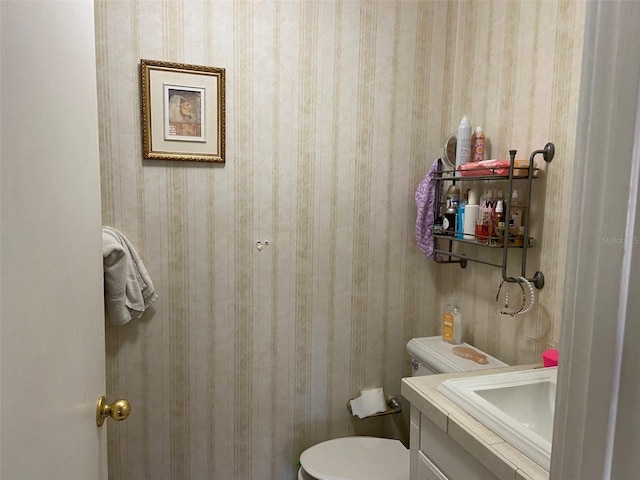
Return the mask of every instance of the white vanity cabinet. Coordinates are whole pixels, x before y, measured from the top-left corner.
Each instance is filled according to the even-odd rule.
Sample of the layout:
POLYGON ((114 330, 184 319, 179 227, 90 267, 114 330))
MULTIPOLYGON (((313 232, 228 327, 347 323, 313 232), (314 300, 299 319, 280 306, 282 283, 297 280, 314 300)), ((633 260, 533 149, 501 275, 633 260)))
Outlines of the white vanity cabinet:
POLYGON ((411 480, 499 480, 488 469, 424 415, 413 405, 411 411, 410 436, 411 480))
POLYGON ((437 390, 438 384, 447 379, 531 369, 536 365, 523 365, 473 372, 409 377, 402 380, 402 395, 411 405, 410 428, 410 480, 549 480, 548 472, 452 402, 437 390))

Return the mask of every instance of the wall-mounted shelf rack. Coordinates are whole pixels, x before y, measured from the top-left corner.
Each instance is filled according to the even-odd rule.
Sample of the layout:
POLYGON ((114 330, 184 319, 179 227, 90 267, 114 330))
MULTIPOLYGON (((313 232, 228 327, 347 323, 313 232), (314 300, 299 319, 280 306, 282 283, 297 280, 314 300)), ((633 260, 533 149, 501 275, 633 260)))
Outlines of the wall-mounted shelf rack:
POLYGON ((504 228, 500 236, 493 236, 496 242, 480 243, 472 239, 458 238, 458 234, 463 233, 457 231, 450 234, 432 234, 439 244, 447 243, 447 249, 438 248, 434 252, 440 255, 437 263, 455 263, 466 269, 468 261, 489 265, 501 269, 503 281, 513 283, 518 282, 518 278, 507 276, 508 251, 512 249, 519 249, 521 253, 521 277, 527 278, 537 289, 543 288, 545 281, 542 271, 536 271, 530 279, 526 277, 527 262, 527 250, 535 245, 535 240, 529 236, 530 228, 529 218, 531 201, 531 187, 533 179, 537 176, 534 159, 537 155, 541 155, 546 163, 551 162, 555 153, 555 146, 551 143, 547 143, 543 149, 533 151, 529 158, 528 168, 524 167, 515 168, 515 162, 516 150, 510 150, 509 172, 505 175, 497 175, 495 169, 488 168, 485 175, 461 176, 454 170, 439 170, 434 177, 436 184, 436 207, 435 217, 439 217, 444 203, 445 184, 452 184, 479 181, 506 182, 507 190, 504 209, 507 213, 511 211, 511 202, 515 182, 526 182, 526 201, 523 205, 524 211, 522 243, 518 246, 510 239, 508 229, 504 228), (464 253, 455 252, 453 247, 456 243, 473 245, 482 248, 502 249, 502 259, 500 263, 487 261, 464 253))

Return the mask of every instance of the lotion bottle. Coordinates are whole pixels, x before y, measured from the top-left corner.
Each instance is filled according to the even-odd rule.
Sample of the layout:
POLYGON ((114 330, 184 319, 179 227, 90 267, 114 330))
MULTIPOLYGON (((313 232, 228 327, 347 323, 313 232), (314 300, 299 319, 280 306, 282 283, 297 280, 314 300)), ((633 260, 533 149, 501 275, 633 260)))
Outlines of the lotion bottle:
POLYGON ((452 297, 443 307, 442 312, 442 338, 444 342, 455 344, 459 344, 463 343, 462 338, 462 316, 456 300, 452 297))
POLYGON ((474 190, 469 190, 467 204, 465 207, 465 212, 463 222, 464 226, 463 227, 464 239, 471 240, 475 239, 475 230, 476 222, 478 218, 480 210, 480 206, 478 204, 476 193, 474 190))

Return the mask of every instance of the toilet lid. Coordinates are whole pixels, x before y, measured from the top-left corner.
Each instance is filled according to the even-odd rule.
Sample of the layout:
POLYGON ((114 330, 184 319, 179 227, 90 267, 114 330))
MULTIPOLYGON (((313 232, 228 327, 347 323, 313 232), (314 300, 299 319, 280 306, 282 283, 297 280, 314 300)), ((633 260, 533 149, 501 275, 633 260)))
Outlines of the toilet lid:
POLYGON ((355 436, 334 439, 326 441, 311 447, 302 453, 300 461, 305 471, 319 480, 409 480, 409 452, 400 441, 382 438, 355 436))

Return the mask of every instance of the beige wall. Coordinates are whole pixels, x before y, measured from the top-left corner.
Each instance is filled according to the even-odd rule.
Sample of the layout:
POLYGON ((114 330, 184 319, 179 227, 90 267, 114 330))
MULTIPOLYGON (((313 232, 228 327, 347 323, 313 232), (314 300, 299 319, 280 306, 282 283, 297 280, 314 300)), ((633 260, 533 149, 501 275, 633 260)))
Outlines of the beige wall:
POLYGON ((122 230, 138 248, 161 296, 151 313, 121 328, 107 326, 108 394, 131 399, 135 413, 124 424, 110 425, 110 477, 133 479, 293 479, 299 452, 319 440, 348 434, 394 432, 400 418, 358 422, 350 420, 344 404, 364 387, 381 385, 389 392, 399 392, 400 377, 410 374, 404 348, 409 337, 437 333, 439 303, 452 290, 464 292, 465 338, 510 363, 534 361, 559 330, 566 235, 568 188, 572 168, 582 39, 583 5, 571 2, 362 2, 98 1, 96 5, 99 100, 101 131, 103 222, 122 230), (434 265, 418 252, 414 238, 414 190, 464 112, 487 131, 495 157, 513 147, 527 154, 553 140, 558 154, 535 189, 544 198, 533 226, 541 244, 530 257, 531 271, 539 265, 548 279, 537 309, 521 319, 501 316, 493 300, 501 277, 498 270, 475 263, 466 268, 434 265), (141 58, 226 67, 227 82, 227 162, 224 166, 141 160, 138 65, 141 58), (256 241, 270 242, 259 252, 256 241))

